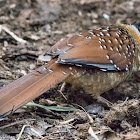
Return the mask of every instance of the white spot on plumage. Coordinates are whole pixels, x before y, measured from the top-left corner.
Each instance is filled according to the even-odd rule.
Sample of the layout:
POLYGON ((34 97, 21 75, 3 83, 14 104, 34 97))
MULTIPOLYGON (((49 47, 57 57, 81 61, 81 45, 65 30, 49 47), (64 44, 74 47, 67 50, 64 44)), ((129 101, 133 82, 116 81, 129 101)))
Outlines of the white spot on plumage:
POLYGON ((120 49, 116 48, 116 51, 119 52, 119 50, 120 49))
POLYGON ((119 43, 119 48, 122 49, 122 47, 119 43))
POLYGON ((108 71, 105 69, 99 69, 102 71, 108 71))
POLYGON ((125 68, 126 71, 128 71, 128 68, 125 68))
POLYGON ((120 43, 123 44, 122 40, 120 40, 120 43))
POLYGON ((118 42, 117 38, 113 39, 117 42, 118 42))
POLYGON ((96 36, 100 36, 100 34, 96 34, 96 36))
POLYGON ((105 39, 100 40, 103 42, 105 42, 105 39))
POLYGON ((117 67, 116 66, 117 70, 121 70, 119 69, 121 68, 117 67))
POLYGON ((73 44, 66 44, 70 47, 73 47, 73 44))
POLYGON ((109 43, 113 43, 112 42, 109 38, 108 41, 109 43))
POLYGON ((100 45, 100 48, 103 49, 103 47, 104 46, 100 45))
POLYGON ((130 60, 129 63, 130 66, 132 64, 130 60))
POLYGON ((125 58, 128 58, 126 57, 128 56, 124 55, 125 58))
POLYGON ((114 48, 110 47, 110 50, 113 51, 113 49, 114 48))
POLYGON ((121 53, 118 54, 121 56, 121 53))
POLYGON ((111 61, 109 62, 113 64, 113 60, 109 60, 111 61))
POLYGON ((121 35, 122 32, 119 30, 117 32, 118 35, 121 35))
POLYGON ((62 71, 65 76, 67 73, 63 71, 62 71))
POLYGON ((60 60, 63 62, 65 62, 65 60, 63 59, 60 60))
POLYGON ((126 49, 126 50, 128 54, 128 50, 129 50, 127 46, 126 49))
POLYGON ((101 31, 100 34, 101 36, 105 36, 104 35, 101 31))
POLYGON ((109 55, 106 55, 107 59, 109 59, 109 55))
POLYGON ((123 51, 123 55, 126 56, 126 55, 123 51))
POLYGON ((107 49, 107 46, 105 45, 102 46, 104 47, 102 48, 107 49))
POLYGON ((88 32, 92 35, 94 35, 93 31, 91 30, 88 32))
POLYGON ((75 75, 71 72, 70 73, 71 75, 75 75))
POLYGON ((109 32, 108 34, 107 32, 107 36, 110 36, 109 32))
POLYGON ((106 28, 108 32, 110 29, 110 27, 109 27, 106 28))
POLYGON ((117 68, 117 65, 114 64, 114 67, 117 68))
POLYGON ((51 73, 54 71, 50 69, 48 71, 51 73))
POLYGON ((120 37, 118 32, 116 32, 116 36, 119 37, 120 37))
POLYGON ((130 45, 128 45, 127 46, 130 50, 130 45))
POLYGON ((69 67, 70 70, 72 70, 72 67, 69 67))
POLYGON ((103 32, 107 32, 107 30, 106 29, 102 29, 103 32))
POLYGON ((75 64, 76 66, 81 67, 83 66, 79 64, 75 64))

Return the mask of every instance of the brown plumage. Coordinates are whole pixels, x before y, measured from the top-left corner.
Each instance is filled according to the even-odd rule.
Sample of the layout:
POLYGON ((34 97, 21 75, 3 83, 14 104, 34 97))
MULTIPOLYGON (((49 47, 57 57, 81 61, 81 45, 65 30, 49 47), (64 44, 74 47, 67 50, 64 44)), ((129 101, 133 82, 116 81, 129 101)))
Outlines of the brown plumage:
POLYGON ((135 71, 139 70, 140 60, 140 34, 138 30, 134 26, 130 25, 112 25, 114 26, 104 27, 96 30, 88 31, 70 38, 66 38, 61 40, 48 50, 47 53, 55 57, 48 63, 39 68, 4 87, 0 91, 0 115, 6 114, 11 112, 30 101, 37 97, 47 90, 53 87, 57 84, 63 81, 69 82, 75 86, 79 86, 83 88, 87 92, 94 96, 98 97, 102 93, 114 87, 127 78, 135 71))

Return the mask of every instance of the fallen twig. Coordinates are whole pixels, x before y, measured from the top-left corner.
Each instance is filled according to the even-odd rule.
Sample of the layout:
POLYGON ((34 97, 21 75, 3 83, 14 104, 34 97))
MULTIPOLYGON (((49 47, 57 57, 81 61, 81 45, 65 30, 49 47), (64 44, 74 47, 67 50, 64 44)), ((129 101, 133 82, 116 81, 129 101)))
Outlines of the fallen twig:
POLYGON ((2 129, 13 126, 14 125, 23 123, 27 121, 36 120, 34 119, 26 119, 19 121, 11 123, 12 124, 8 124, 0 127, 0 129, 2 129))
POLYGON ((73 118, 66 121, 60 122, 58 122, 62 125, 67 124, 74 121, 76 119, 73 118))
POLYGON ((90 125, 88 132, 95 140, 99 140, 99 139, 95 133, 94 132, 92 128, 91 127, 90 125))
POLYGON ((9 30, 6 26, 2 25, 0 25, 0 34, 2 31, 3 30, 10 35, 17 41, 24 44, 25 43, 27 43, 27 41, 19 37, 9 30))
POLYGON ((30 125, 23 125, 23 126, 18 136, 17 140, 21 140, 20 139, 23 133, 25 128, 28 127, 30 127, 30 125))

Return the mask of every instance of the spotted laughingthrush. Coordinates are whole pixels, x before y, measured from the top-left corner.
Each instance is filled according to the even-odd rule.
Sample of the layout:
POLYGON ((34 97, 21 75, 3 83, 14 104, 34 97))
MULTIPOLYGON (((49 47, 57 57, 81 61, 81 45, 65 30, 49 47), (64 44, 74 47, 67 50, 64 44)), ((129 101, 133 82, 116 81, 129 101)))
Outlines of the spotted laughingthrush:
POLYGON ((16 110, 16 109, 37 97, 47 90, 53 87, 57 84, 63 81, 70 83, 75 86, 79 86, 83 88, 86 92, 96 97, 97 97, 104 92, 116 86, 120 83, 126 79, 131 76, 131 74, 139 69, 140 63, 140 27, 133 25, 127 25, 121 24, 119 25, 113 25, 85 32, 81 34, 75 35, 69 38, 64 38, 58 42, 47 51, 47 54, 54 56, 52 60, 28 74, 11 83, 4 87, 0 91, 0 115, 6 114, 16 110))

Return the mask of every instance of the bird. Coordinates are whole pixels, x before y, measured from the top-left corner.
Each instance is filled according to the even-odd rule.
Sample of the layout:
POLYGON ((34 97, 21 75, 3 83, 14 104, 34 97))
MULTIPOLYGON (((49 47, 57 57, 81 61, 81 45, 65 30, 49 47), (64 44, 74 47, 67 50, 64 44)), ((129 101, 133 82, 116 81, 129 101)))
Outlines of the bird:
POLYGON ((121 24, 115 25, 104 26, 95 29, 86 31, 82 33, 74 35, 70 37, 63 38, 50 48, 47 50, 46 54, 52 56, 52 59, 47 63, 24 76, 16 80, 0 89, 0 116, 2 117, 8 115, 16 110, 25 104, 34 99, 42 94, 46 91, 56 86, 58 83, 65 82, 69 83, 76 87, 81 87, 87 93, 91 95, 95 98, 99 97, 103 93, 115 87, 119 84, 127 79, 135 72, 139 70, 140 66, 140 26, 135 25, 121 24))

